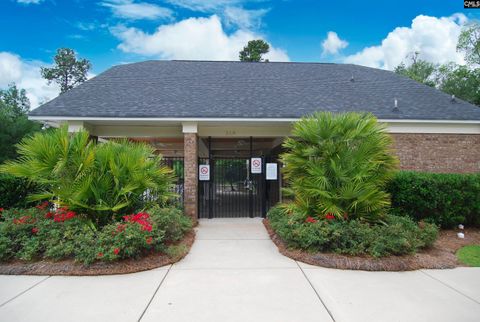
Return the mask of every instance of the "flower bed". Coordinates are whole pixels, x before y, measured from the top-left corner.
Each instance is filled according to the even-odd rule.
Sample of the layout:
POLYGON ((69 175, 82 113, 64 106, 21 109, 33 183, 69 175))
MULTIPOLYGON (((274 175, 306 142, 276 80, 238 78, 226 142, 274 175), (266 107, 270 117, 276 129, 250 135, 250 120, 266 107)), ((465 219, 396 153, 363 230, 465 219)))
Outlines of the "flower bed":
POLYGON ((466 245, 480 245, 480 229, 477 228, 465 229, 465 239, 458 239, 456 230, 440 230, 438 239, 431 246, 418 250, 415 254, 395 255, 380 257, 376 257, 368 255, 353 255, 330 251, 320 251, 313 248, 306 250, 289 246, 272 227, 272 223, 269 219, 265 219, 264 224, 272 240, 278 248, 280 253, 295 260, 317 266, 330 268, 360 270, 373 271, 405 271, 421 269, 442 269, 453 268, 465 265, 457 259, 456 252, 462 247, 466 245))
POLYGON ((178 209, 154 207, 148 211, 130 215, 125 215, 122 220, 113 222, 97 228, 83 216, 64 207, 50 212, 48 202, 34 208, 2 210, 0 220, 0 261, 5 262, 19 261, 25 263, 42 260, 57 261, 68 259, 83 266, 101 263, 114 262, 129 259, 136 259, 157 254, 178 259, 180 250, 177 246, 191 230, 192 224, 191 220, 178 209))
POLYGON ((424 223, 419 225, 409 218, 387 215, 382 222, 373 224, 357 220, 351 220, 339 219, 330 214, 306 216, 300 212, 295 212, 285 207, 275 207, 267 214, 271 227, 285 243, 289 247, 312 252, 329 252, 347 255, 381 257, 396 255, 414 254, 420 249, 431 246, 437 238, 438 229, 434 224, 424 223))

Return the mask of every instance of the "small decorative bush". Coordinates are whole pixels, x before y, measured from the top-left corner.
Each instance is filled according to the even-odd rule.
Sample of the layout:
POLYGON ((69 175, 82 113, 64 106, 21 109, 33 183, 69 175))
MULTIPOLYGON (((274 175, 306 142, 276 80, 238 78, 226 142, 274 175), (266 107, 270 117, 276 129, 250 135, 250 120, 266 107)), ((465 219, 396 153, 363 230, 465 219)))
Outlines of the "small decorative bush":
POLYGON ((0 215, 0 260, 19 259, 28 261, 42 258, 55 260, 72 258, 85 264, 90 264, 97 260, 102 261, 112 261, 127 258, 136 258, 151 252, 159 251, 166 253, 168 244, 179 241, 192 226, 191 220, 176 209, 154 207, 151 211, 137 213, 130 215, 125 215, 122 219, 97 228, 93 225, 87 225, 84 216, 65 208, 61 208, 55 211, 48 211, 48 202, 36 207, 37 208, 1 210, 0 215))
POLYGON ((337 114, 322 112, 303 118, 293 126, 293 137, 286 139, 283 145, 286 151, 281 157, 284 164, 284 173, 289 188, 285 191, 293 196, 296 209, 305 215, 311 213, 325 215, 329 214, 337 218, 362 219, 372 221, 380 220, 390 205, 390 196, 385 190, 385 184, 394 176, 398 161, 391 149, 393 143, 391 137, 385 130, 384 125, 379 124, 374 116, 370 114, 349 113, 337 114))
POLYGON ((351 220, 339 219, 332 215, 328 216, 313 214, 309 216, 300 211, 292 211, 292 207, 275 207, 269 211, 268 216, 271 227, 286 243, 290 247, 310 251, 331 252, 350 255, 369 255, 375 257, 381 257, 391 255, 398 255, 413 254, 422 248, 431 246, 437 238, 438 229, 434 224, 424 223, 419 225, 407 217, 401 217, 390 215, 386 215, 383 222, 374 224, 355 219, 351 220))
POLYGON ((123 140, 97 144, 91 141, 87 132, 68 133, 67 126, 50 131, 37 133, 31 137, 24 138, 18 146, 19 159, 15 161, 8 161, 0 167, 0 171, 42 185, 44 191, 30 196, 30 200, 49 200, 85 215, 93 225, 100 227, 120 218, 122 214, 149 207, 155 204, 164 204, 172 196, 171 189, 173 182, 172 170, 161 165, 161 158, 155 155, 152 148, 142 143, 135 143, 123 140), (146 193, 156 198, 143 198, 146 193))
POLYGON ((470 226, 480 226, 480 174, 442 174, 415 172, 399 171, 386 187, 392 197, 392 210, 393 214, 408 216, 417 221, 423 220, 434 223, 445 228, 451 228, 461 223, 470 226))

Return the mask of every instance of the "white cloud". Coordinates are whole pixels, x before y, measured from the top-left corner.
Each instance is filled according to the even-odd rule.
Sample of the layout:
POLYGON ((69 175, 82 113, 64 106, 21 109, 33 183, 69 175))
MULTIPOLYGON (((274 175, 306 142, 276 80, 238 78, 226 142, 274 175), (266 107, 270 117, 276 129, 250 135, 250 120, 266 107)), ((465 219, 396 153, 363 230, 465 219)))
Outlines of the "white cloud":
POLYGON ((17 0, 17 3, 26 4, 38 4, 44 1, 45 0, 17 0))
POLYGON ((380 45, 367 47, 355 54, 345 57, 344 62, 391 70, 405 60, 406 56, 417 50, 420 54, 420 58, 435 63, 446 63, 452 61, 463 65, 464 61, 463 54, 456 52, 456 45, 462 26, 468 19, 462 14, 456 14, 449 17, 443 17, 439 18, 430 16, 420 15, 414 18, 410 27, 399 27, 390 32, 380 45))
MULTIPOLYGON (((163 59, 220 60, 238 60, 238 52, 245 46, 249 40, 262 38, 262 36, 246 30, 238 30, 232 34, 228 34, 223 30, 221 22, 218 16, 214 15, 208 18, 190 18, 171 24, 159 26, 154 33, 149 34, 137 28, 128 28, 124 26, 119 26, 112 28, 112 32, 116 37, 122 41, 118 48, 127 53, 133 53, 145 56, 151 56, 163 59)), ((269 53, 264 57, 272 61, 289 61, 287 53, 282 49, 271 47, 269 53)))
POLYGON ((46 64, 36 61, 24 61, 17 55, 7 52, 0 52, 0 88, 6 88, 11 83, 15 83, 18 87, 26 90, 28 99, 29 98, 32 108, 36 108, 40 104, 50 100, 57 96, 59 92, 58 86, 54 85, 47 85, 47 82, 41 77, 40 70, 40 66, 45 66, 46 64))
POLYGON ((91 31, 96 29, 97 27, 97 23, 93 22, 78 22, 74 25, 79 29, 83 31, 91 31))
POLYGON ((333 54, 331 55, 337 54, 340 50, 345 48, 348 46, 348 42, 339 38, 337 33, 330 30, 327 34, 327 38, 322 42, 323 54, 333 54))
POLYGON ((226 7, 223 14, 225 22, 228 25, 238 26, 241 29, 246 29, 251 30, 260 28, 262 21, 263 16, 270 10, 266 9, 248 10, 238 7, 226 7))
POLYGON ((245 0, 167 0, 169 3, 179 7, 185 8, 190 10, 195 11, 211 12, 229 6, 234 6, 246 2, 245 0))
POLYGON ((173 13, 170 9, 158 6, 154 4, 143 2, 134 2, 134 0, 108 0, 100 3, 100 5, 110 8, 115 16, 121 18, 136 20, 147 19, 147 20, 164 19, 170 19, 173 17, 173 13))

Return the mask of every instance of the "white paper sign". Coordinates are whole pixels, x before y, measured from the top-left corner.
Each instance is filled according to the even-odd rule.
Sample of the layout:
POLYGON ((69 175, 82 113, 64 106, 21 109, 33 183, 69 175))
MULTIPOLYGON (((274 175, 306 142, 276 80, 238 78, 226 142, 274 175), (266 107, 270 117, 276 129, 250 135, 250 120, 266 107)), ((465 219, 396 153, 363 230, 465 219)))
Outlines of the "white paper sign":
POLYGON ((251 158, 251 173, 254 174, 258 174, 262 173, 262 159, 260 158, 251 158))
POLYGON ((266 163, 266 180, 277 180, 277 163, 266 163))
POLYGON ((207 164, 201 164, 203 165, 199 165, 199 180, 202 181, 209 181, 210 179, 210 166, 207 164))

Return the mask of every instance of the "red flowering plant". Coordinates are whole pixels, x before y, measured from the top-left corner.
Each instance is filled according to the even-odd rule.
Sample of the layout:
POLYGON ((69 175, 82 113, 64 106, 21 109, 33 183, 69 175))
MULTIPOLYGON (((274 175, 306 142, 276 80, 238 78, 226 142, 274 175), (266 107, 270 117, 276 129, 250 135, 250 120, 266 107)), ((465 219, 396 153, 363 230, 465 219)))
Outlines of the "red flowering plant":
POLYGON ((96 258, 105 261, 111 261, 126 258, 138 257, 150 251, 162 251, 165 249, 164 240, 165 232, 159 228, 151 219, 150 213, 145 212, 139 212, 139 213, 123 216, 123 221, 106 225, 98 232, 97 247, 93 251, 104 254, 100 257, 96 258))
POLYGON ((310 216, 308 216, 305 221, 307 223, 314 223, 318 222, 318 220, 310 216))
POLYGON ((48 210, 49 203, 43 203, 35 207, 27 209, 10 209, 2 211, 3 220, 0 226, 0 259, 16 258, 26 260, 42 257, 59 259, 73 256, 78 241, 87 233, 93 234, 74 213, 64 208, 53 211, 48 210))
POLYGON ((325 219, 328 220, 332 220, 336 219, 336 216, 332 213, 328 213, 325 215, 325 219))

